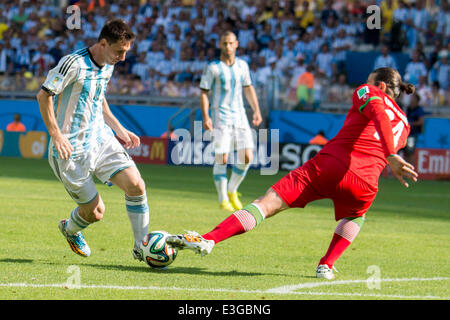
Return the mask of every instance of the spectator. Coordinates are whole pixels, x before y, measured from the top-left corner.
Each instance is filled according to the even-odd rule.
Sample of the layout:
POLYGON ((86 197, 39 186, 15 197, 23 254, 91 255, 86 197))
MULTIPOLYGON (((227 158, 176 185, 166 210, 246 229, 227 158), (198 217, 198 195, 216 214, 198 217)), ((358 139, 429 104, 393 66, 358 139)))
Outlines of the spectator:
POLYGON ((6 17, 5 18, 2 14, 0 17, 0 41, 3 40, 3 33, 9 29, 9 25, 8 25, 6 17))
POLYGON ((430 71, 430 77, 432 82, 437 81, 438 81, 440 87, 444 90, 448 90, 449 79, 450 67, 448 63, 448 51, 445 49, 439 52, 439 60, 435 63, 430 71))
POLYGON ((390 33, 392 29, 394 18, 394 11, 398 8, 398 4, 397 1, 389 0, 385 0, 387 1, 382 1, 380 5, 382 16, 382 23, 383 27, 381 33, 382 41, 386 38, 390 38, 390 33))
POLYGON ((270 108, 275 110, 280 109, 279 103, 280 99, 281 80, 283 77, 282 71, 277 68, 277 62, 279 60, 275 57, 271 57, 268 61, 268 65, 269 67, 267 75, 267 79, 266 83, 267 87, 266 91, 267 93, 267 98, 270 108))
POLYGON ((327 0, 326 2, 325 9, 322 10, 321 15, 322 24, 326 24, 330 16, 335 20, 338 20, 338 15, 335 9, 333 9, 333 1, 331 0, 327 0))
POLYGON ((174 97, 178 97, 179 95, 179 89, 177 85, 174 80, 174 77, 170 77, 166 83, 163 87, 162 92, 161 92, 163 96, 174 97))
POLYGON ((441 7, 434 18, 436 22, 436 31, 439 37, 443 38, 444 39, 449 39, 450 35, 450 6, 448 2, 448 0, 442 0, 441 3, 441 7))
POLYGON ((404 148, 405 156, 405 160, 410 163, 414 163, 413 158, 418 136, 423 132, 423 129, 425 113, 422 107, 419 105, 420 101, 420 96, 415 92, 410 99, 410 103, 407 109, 407 118, 411 128, 410 133, 407 139, 406 147, 404 148))
POLYGON ((446 94, 444 90, 440 88, 439 82, 438 81, 434 81, 431 87, 432 103, 430 104, 434 107, 437 107, 444 106, 444 105, 449 102, 446 102, 446 94))
POLYGON ((323 36, 326 42, 331 43, 332 43, 336 36, 337 31, 336 24, 337 20, 332 16, 329 16, 325 25, 322 27, 323 31, 323 36))
POLYGON ((157 74, 157 73, 154 68, 150 68, 148 71, 148 76, 147 74, 146 78, 143 83, 144 85, 144 94, 159 96, 161 93, 159 87, 160 85, 164 85, 167 81, 167 79, 164 81, 160 81, 160 79, 157 74))
POLYGON ((358 32, 357 27, 356 28, 355 24, 351 23, 350 16, 349 14, 345 14, 342 18, 340 23, 337 27, 339 33, 339 30, 344 29, 346 32, 347 36, 352 37, 350 38, 355 38, 358 32))
POLYGON ((142 51, 139 55, 138 62, 134 63, 131 69, 132 73, 139 76, 141 80, 145 80, 148 74, 148 71, 150 67, 146 61, 146 53, 142 51))
POLYGON ((26 127, 25 126, 21 121, 21 115, 17 113, 15 114, 14 115, 14 121, 8 124, 6 128, 6 131, 13 132, 24 132, 26 131, 26 127))
POLYGON ((173 126, 169 126, 168 131, 165 131, 160 137, 162 138, 169 139, 173 141, 174 141, 178 140, 178 136, 174 133, 174 128, 173 126))
POLYGON ((40 75, 44 73, 45 71, 50 69, 55 63, 55 61, 53 57, 48 53, 47 47, 45 44, 41 44, 39 50, 33 57, 31 63, 32 63, 32 67, 36 74, 40 75))
POLYGON ((18 12, 12 16, 11 21, 12 22, 19 28, 21 29, 23 25, 27 22, 28 18, 28 16, 25 12, 24 4, 20 5, 18 12))
POLYGON ((139 95, 143 94, 144 90, 143 82, 140 76, 139 75, 135 75, 131 77, 130 82, 130 88, 129 93, 132 95, 139 95))
POLYGON ((327 93, 328 101, 336 103, 351 103, 352 99, 352 91, 347 83, 346 73, 341 73, 338 77, 338 81, 330 86, 328 91, 327 93))
POLYGON ((256 86, 261 87, 265 87, 267 83, 268 77, 271 72, 270 67, 266 62, 266 57, 262 55, 258 57, 257 62, 257 69, 255 73, 255 82, 256 86))
POLYGON ((257 39, 256 39, 259 46, 260 47, 262 48, 266 48, 271 40, 273 40, 272 37, 272 26, 271 24, 266 22, 264 25, 263 29, 257 34, 257 39))
POLYGON ((325 76, 321 73, 317 72, 315 69, 314 74, 314 82, 313 103, 313 107, 316 112, 320 106, 321 102, 325 100, 327 91, 330 85, 329 82, 325 76))
POLYGON ((428 12, 425 7, 425 4, 424 0, 415 0, 415 7, 411 8, 409 14, 409 19, 407 19, 407 23, 410 28, 408 29, 407 36, 410 49, 416 47, 417 42, 425 42, 425 34, 428 29, 428 25, 430 17, 428 12))
POLYGON ((322 73, 331 79, 335 73, 336 70, 335 61, 332 54, 329 51, 329 47, 326 43, 322 45, 321 50, 317 55, 316 57, 316 61, 318 69, 319 72, 322 73))
POLYGON ((262 49, 259 54, 260 55, 265 57, 265 59, 267 62, 273 58, 277 57, 276 56, 275 49, 275 44, 277 43, 273 39, 268 42, 267 47, 262 49))
POLYGON ((427 76, 427 70, 424 63, 419 60, 419 52, 415 50, 412 54, 412 60, 406 65, 405 72, 405 77, 404 75, 405 80, 413 84, 414 85, 418 85, 419 79, 422 76, 427 76))
POLYGON ((245 21, 248 16, 252 17, 255 16, 257 9, 257 8, 254 3, 256 1, 252 0, 245 0, 245 4, 241 10, 241 20, 245 21))
POLYGON ((37 92, 41 85, 43 81, 43 80, 40 79, 40 77, 35 77, 31 72, 27 71, 25 73, 24 71, 23 77, 25 81, 25 89, 26 91, 37 92))
POLYGON ((310 9, 310 5, 309 1, 305 0, 304 0, 301 5, 296 8, 295 12, 295 16, 298 20, 299 22, 299 26, 303 32, 305 32, 308 26, 312 25, 314 20, 314 15, 312 11, 310 9))
POLYGON ((420 97, 421 104, 425 107, 431 106, 433 102, 432 96, 432 92, 431 88, 428 84, 426 76, 421 76, 419 79, 419 83, 415 90, 416 92, 420 97))
POLYGON ((444 49, 442 39, 440 38, 435 38, 433 42, 433 48, 430 54, 429 53, 428 64, 429 65, 431 69, 435 63, 439 60, 439 55, 440 51, 444 49))
POLYGON ((310 139, 309 144, 312 145, 321 145, 321 146, 325 145, 328 141, 328 140, 325 136, 325 134, 323 130, 320 130, 317 134, 317 135, 310 139))
POLYGON ((0 42, 0 75, 8 74, 12 73, 13 69, 13 52, 11 48, 10 47, 9 42, 6 43, 6 45, 0 42))
POLYGON ((386 44, 382 44, 380 51, 381 53, 375 60, 373 70, 375 70, 382 67, 389 67, 397 70, 397 65, 395 60, 392 55, 389 54, 389 48, 386 44))
POLYGON ((351 49, 353 41, 347 37, 345 29, 340 29, 338 33, 338 37, 333 41, 332 46, 334 54, 334 58, 338 74, 339 73, 346 72, 346 68, 347 52, 351 49))
POLYGON ((312 65, 308 65, 305 72, 298 77, 297 86, 297 95, 300 109, 304 109, 305 107, 308 109, 313 109, 314 93, 314 73, 313 75, 314 68, 312 65))
POLYGON ((242 29, 239 30, 238 35, 239 46, 243 48, 247 48, 250 41, 255 41, 254 30, 250 29, 249 23, 245 23, 245 22, 241 25, 243 26, 242 29))
POLYGON ((64 55, 64 53, 62 49, 63 44, 63 40, 62 39, 58 39, 54 42, 54 46, 47 52, 53 57, 54 61, 59 61, 64 55))

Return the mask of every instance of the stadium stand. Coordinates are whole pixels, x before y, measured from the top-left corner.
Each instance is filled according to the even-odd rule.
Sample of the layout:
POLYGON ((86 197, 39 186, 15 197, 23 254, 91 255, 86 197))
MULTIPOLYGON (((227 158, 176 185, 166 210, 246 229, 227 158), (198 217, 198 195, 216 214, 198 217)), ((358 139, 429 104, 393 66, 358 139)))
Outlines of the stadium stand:
POLYGON ((447 0, 387 1, 340 0, 297 0, 293 1, 241 0, 228 1, 216 0, 146 0, 135 1, 81 0, 60 1, 50 0, 13 0, 0 3, 0 97, 33 97, 43 80, 43 75, 64 55, 94 43, 105 21, 119 17, 128 22, 138 36, 125 62, 117 64, 107 92, 123 102, 143 103, 160 98, 194 98, 199 95, 198 83, 204 66, 211 60, 218 57, 217 45, 219 34, 225 30, 233 30, 238 37, 240 44, 238 55, 248 61, 262 107, 266 109, 341 111, 349 106, 352 90, 373 68, 394 62, 406 80, 417 85, 425 109, 434 114, 450 114, 449 76, 450 24, 449 6, 447 0), (374 4, 381 8, 381 28, 370 29, 367 25, 368 18, 367 7, 374 4), (68 13, 67 6, 77 5, 81 11, 80 29, 69 29, 67 25, 68 13))

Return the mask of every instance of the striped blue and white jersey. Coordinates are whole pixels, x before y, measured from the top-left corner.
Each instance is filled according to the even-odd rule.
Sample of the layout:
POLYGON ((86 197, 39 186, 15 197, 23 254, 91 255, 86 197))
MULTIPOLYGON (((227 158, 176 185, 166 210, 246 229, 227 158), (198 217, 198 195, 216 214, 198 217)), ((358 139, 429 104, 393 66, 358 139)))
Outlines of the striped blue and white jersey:
POLYGON ((211 99, 210 103, 212 123, 215 128, 223 126, 233 125, 236 127, 247 127, 249 125, 244 106, 243 95, 243 87, 252 85, 248 64, 245 60, 236 57, 234 64, 230 66, 219 60, 211 62, 204 68, 200 83, 200 88, 204 90, 211 90, 211 99))
MULTIPOLYGON (((56 67, 50 70, 42 87, 46 91, 54 96, 54 101, 55 113, 58 125, 63 135, 67 137, 74 149, 70 158, 76 158, 88 152, 92 146, 100 144, 104 142, 114 135, 110 127, 106 125, 103 116, 103 107, 102 105, 106 88, 114 69, 112 65, 105 65, 101 67, 96 64, 91 55, 88 48, 84 48, 62 58, 56 67)), ((59 157, 55 147, 53 145, 53 157, 59 157)))

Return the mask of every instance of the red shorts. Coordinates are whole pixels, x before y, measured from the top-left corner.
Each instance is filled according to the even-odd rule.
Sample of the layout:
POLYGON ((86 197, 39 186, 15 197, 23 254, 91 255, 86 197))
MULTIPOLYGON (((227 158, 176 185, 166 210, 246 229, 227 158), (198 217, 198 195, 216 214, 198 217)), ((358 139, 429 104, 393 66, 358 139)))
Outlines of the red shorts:
POLYGON ((333 156, 320 153, 307 162, 302 166, 294 169, 272 186, 272 188, 290 208, 297 207, 303 208, 309 203, 316 200, 328 198, 332 200, 334 204, 336 221, 348 217, 358 217, 364 215, 371 205, 376 196, 378 190, 376 186, 371 185, 346 168, 342 163, 333 156))

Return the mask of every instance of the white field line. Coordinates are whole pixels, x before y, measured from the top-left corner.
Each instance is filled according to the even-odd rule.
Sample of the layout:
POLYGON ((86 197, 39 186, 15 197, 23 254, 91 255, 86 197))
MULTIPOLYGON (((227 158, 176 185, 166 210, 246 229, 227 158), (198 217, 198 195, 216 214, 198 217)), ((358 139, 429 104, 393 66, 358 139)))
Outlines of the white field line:
MULTIPOLYGON (((330 286, 343 285, 357 283, 369 283, 369 280, 339 280, 323 282, 318 282, 302 283, 295 285, 283 286, 266 290, 269 293, 286 293, 301 289, 309 288, 313 288, 325 286, 330 286)), ((435 277, 433 278, 405 278, 389 279, 391 278, 384 279, 380 279, 377 281, 384 282, 401 282, 424 281, 439 281, 450 280, 450 277, 435 277)))
MULTIPOLYGON (((443 299, 448 300, 450 297, 433 296, 429 295, 424 296, 416 295, 396 295, 388 294, 366 293, 353 293, 331 292, 297 291, 293 291, 298 289, 311 288, 323 286, 331 286, 367 282, 367 280, 340 280, 342 281, 305 283, 292 286, 287 286, 265 290, 245 290, 218 288, 191 288, 169 287, 145 286, 129 286, 107 285, 85 285, 71 286, 65 283, 47 284, 13 283, 0 283, 0 287, 44 288, 86 289, 100 289, 123 290, 151 290, 174 291, 222 292, 229 293, 271 294, 311 295, 314 296, 348 296, 402 299, 443 299)), ((390 279, 379 279, 383 282, 396 282, 419 281, 437 281, 450 280, 450 278, 444 278, 412 278, 390 279)))

